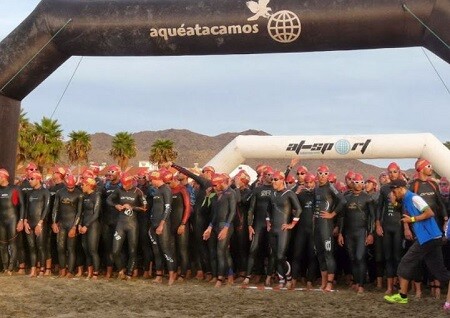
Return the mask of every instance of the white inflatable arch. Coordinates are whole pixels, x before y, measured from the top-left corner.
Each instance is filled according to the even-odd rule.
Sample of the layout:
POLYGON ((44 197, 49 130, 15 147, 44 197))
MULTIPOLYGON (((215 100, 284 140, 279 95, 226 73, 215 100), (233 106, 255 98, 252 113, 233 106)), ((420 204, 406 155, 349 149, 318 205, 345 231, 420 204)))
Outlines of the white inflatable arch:
POLYGON ((247 159, 253 158, 258 159, 274 159, 281 158, 288 159, 298 156, 305 159, 369 159, 392 158, 425 158, 431 162, 436 172, 450 179, 450 152, 432 133, 423 133, 421 134, 396 134, 362 135, 304 136, 238 136, 225 147, 213 158, 206 164, 215 167, 217 171, 229 173, 247 159))

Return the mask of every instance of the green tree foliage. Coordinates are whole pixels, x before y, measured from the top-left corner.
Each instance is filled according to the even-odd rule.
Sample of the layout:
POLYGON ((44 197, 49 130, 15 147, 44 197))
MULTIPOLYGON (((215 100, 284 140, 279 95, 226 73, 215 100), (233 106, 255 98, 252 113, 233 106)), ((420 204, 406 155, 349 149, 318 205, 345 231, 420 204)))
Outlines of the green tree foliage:
POLYGON ((137 149, 135 141, 131 134, 127 132, 118 132, 114 137, 112 141, 112 147, 110 150, 109 154, 113 159, 117 161, 118 165, 124 170, 128 165, 129 159, 136 157, 137 149))
POLYGON ((43 117, 40 123, 35 123, 31 130, 32 138, 33 142, 30 148, 30 157, 29 159, 36 163, 41 171, 58 162, 64 145, 62 138, 62 130, 57 121, 46 117, 43 117))
POLYGON ((72 131, 69 135, 70 140, 66 144, 66 149, 69 160, 72 163, 79 164, 88 162, 88 154, 92 148, 90 135, 85 131, 72 131))
POLYGON ((30 160, 31 156, 31 147, 34 143, 33 139, 33 135, 34 125, 30 122, 28 118, 26 117, 27 113, 26 114, 22 108, 19 119, 18 145, 17 150, 16 161, 16 165, 24 164, 28 160, 30 160))
POLYGON ((165 162, 174 161, 177 159, 178 153, 174 149, 174 142, 168 139, 157 139, 152 145, 150 151, 149 159, 150 161, 159 165, 165 162))

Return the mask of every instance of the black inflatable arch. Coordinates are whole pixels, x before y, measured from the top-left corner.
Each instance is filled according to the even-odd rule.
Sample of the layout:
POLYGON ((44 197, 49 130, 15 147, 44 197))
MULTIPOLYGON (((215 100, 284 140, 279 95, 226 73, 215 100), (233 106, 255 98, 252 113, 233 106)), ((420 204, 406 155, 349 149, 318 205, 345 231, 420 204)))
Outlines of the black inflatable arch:
POLYGON ((0 135, 0 165, 14 171, 20 101, 25 97, 71 56, 137 56, 239 54, 279 52, 297 52, 423 46, 450 63, 450 50, 441 42, 450 43, 450 0, 444 0, 221 0, 42 0, 33 12, 9 35, 0 44, 0 123, 4 132, 0 135), (415 15, 440 37, 441 41, 419 22, 411 13, 415 15))

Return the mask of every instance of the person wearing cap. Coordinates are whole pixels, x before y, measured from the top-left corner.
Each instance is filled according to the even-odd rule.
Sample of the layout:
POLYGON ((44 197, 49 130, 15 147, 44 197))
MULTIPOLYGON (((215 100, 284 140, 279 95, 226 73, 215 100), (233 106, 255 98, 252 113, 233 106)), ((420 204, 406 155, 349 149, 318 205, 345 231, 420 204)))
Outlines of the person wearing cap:
POLYGON ((100 216, 101 232, 101 243, 103 251, 103 255, 104 263, 106 266, 105 278, 108 279, 112 276, 114 262, 112 250, 114 239, 114 235, 119 215, 114 207, 112 207, 106 203, 107 198, 117 189, 121 187, 120 179, 121 173, 121 168, 117 165, 111 165, 107 168, 106 175, 106 181, 102 191, 102 212, 100 216))
POLYGON ((293 251, 292 260, 292 288, 296 288, 297 281, 300 277, 301 264, 305 271, 306 275, 307 289, 311 289, 316 278, 318 265, 314 244, 313 225, 314 203, 314 191, 316 183, 315 175, 311 173, 307 173, 304 177, 304 187, 297 195, 302 210, 298 224, 293 230, 291 247, 293 251))
POLYGON ((95 163, 94 163, 89 166, 89 170, 90 170, 93 172, 94 178, 96 182, 97 186, 96 187, 96 191, 100 191, 101 192, 104 186, 104 182, 99 176, 100 171, 100 167, 99 164, 95 163))
POLYGON ((347 190, 344 194, 344 195, 348 195, 348 194, 352 193, 352 189, 353 185, 354 185, 353 180, 356 174, 354 171, 350 170, 345 174, 345 177, 344 179, 347 190))
POLYGON ((101 192, 96 191, 97 183, 94 178, 84 178, 81 185, 83 193, 83 199, 82 214, 80 223, 78 226, 78 231, 81 236, 81 241, 84 253, 86 257, 86 264, 88 268, 88 273, 87 278, 97 280, 100 268, 100 259, 98 251, 100 236, 100 225, 99 220, 101 205, 101 192))
POLYGON ((290 175, 287 175, 285 182, 286 183, 286 187, 291 190, 293 190, 293 189, 296 185, 296 181, 294 177, 290 175))
MULTIPOLYGON (((279 283, 279 287, 284 287, 291 288, 292 284, 291 267, 287 260, 286 254, 288 249, 291 235, 291 231, 299 221, 299 217, 302 212, 301 206, 295 193, 285 187, 285 174, 279 171, 275 171, 272 180, 272 186, 274 190, 271 195, 266 217, 267 227, 269 231, 269 242, 274 266, 280 278, 279 283)), ((267 274, 271 274, 270 268, 267 274)))
POLYGON ((57 245, 58 257, 60 268, 60 277, 73 278, 76 260, 76 240, 77 228, 81 218, 83 199, 82 191, 76 187, 76 179, 72 174, 65 177, 65 187, 56 192, 52 213, 52 230, 57 236, 57 245))
POLYGON ((258 186, 262 185, 263 183, 263 173, 267 166, 266 164, 258 164, 255 168, 255 170, 257 174, 256 180, 250 185, 250 189, 252 190, 258 186))
MULTIPOLYGON (((150 278, 151 275, 152 263, 154 259, 153 253, 151 247, 151 242, 149 237, 148 232, 150 228, 150 224, 149 213, 137 213, 138 227, 138 233, 139 237, 138 244, 138 262, 140 258, 142 263, 137 265, 142 267, 143 273, 143 278, 146 279, 150 278)), ((151 192, 151 187, 147 178, 147 169, 143 170, 140 170, 137 175, 137 187, 141 190, 145 197, 147 202, 149 201, 149 195, 151 192)))
MULTIPOLYGON (((383 284, 384 268, 384 262, 383 247, 382 238, 374 233, 374 244, 368 246, 367 260, 368 266, 368 272, 370 281, 375 281, 376 288, 381 289, 383 284)), ((374 202, 375 212, 377 209, 377 205, 379 196, 378 185, 378 181, 374 176, 370 176, 365 183, 365 192, 369 194, 373 198, 374 202)))
MULTIPOLYGON (((269 247, 267 225, 266 220, 265 220, 270 202, 270 198, 275 190, 272 185, 272 179, 274 172, 271 167, 266 166, 263 170, 261 182, 262 180, 263 183, 253 189, 251 196, 250 204, 248 212, 248 218, 249 240, 251 241, 247 266, 246 277, 243 282, 244 286, 250 283, 251 274, 255 274, 255 282, 259 282, 260 278, 264 273, 264 266, 265 260, 269 255, 269 247)), ((266 280, 269 284, 271 277, 271 273, 267 273, 266 280)))
POLYGON ((178 261, 180 269, 180 274, 177 281, 185 281, 189 263, 189 221, 191 213, 190 201, 190 197, 186 187, 182 185, 178 177, 178 173, 174 175, 170 172, 165 178, 171 189, 172 195, 172 209, 170 216, 172 226, 171 231, 175 239, 176 256, 179 256, 178 261))
POLYGON ((25 213, 23 218, 24 230, 26 234, 26 239, 28 246, 31 270, 29 276, 30 277, 37 277, 37 262, 39 258, 40 270, 40 276, 43 276, 45 272, 45 263, 46 259, 45 248, 45 232, 43 229, 46 225, 47 214, 50 213, 49 208, 50 195, 49 191, 42 186, 42 176, 38 171, 28 173, 28 181, 33 190, 29 191, 25 200, 25 213))
POLYGON ((110 207, 114 207, 118 216, 112 249, 114 262, 119 272, 118 279, 131 279, 136 266, 137 252, 138 234, 137 213, 145 213, 147 210, 147 201, 142 191, 135 187, 135 181, 132 175, 125 173, 120 178, 121 187, 117 189, 111 194, 107 198, 106 202, 110 207), (125 239, 128 243, 128 262, 125 270, 122 260, 122 250, 125 239))
POLYGON ((305 186, 305 178, 308 173, 308 170, 306 166, 301 165, 301 166, 298 167, 296 173, 297 178, 297 182, 295 186, 292 190, 297 194, 301 192, 305 186))
MULTIPOLYGON (((203 234, 203 239, 208 241, 208 246, 210 250, 210 257, 213 277, 217 278, 215 287, 220 287, 224 279, 232 268, 232 261, 229 247, 230 243, 230 239, 234 231, 233 222, 237 207, 236 202, 236 195, 233 189, 230 188, 228 176, 221 174, 215 174, 211 180, 213 190, 216 194, 216 198, 212 202, 211 207, 212 217, 211 222, 203 234)), ((232 283, 232 275, 229 279, 229 283, 232 283)))
POLYGON ((400 168, 397 163, 393 162, 388 165, 387 170, 390 182, 381 186, 379 197, 377 204, 376 221, 376 234, 380 237, 382 237, 383 251, 385 262, 385 269, 387 280, 387 285, 386 294, 392 294, 394 285, 394 282, 397 275, 397 268, 401 258, 403 249, 402 244, 405 228, 408 227, 401 223, 402 207, 400 203, 394 201, 390 186, 391 183, 396 180, 400 180, 401 173, 400 168))
MULTIPOLYGON (((392 295, 385 295, 384 298, 387 302, 391 303, 408 304, 408 299, 407 294, 410 281, 415 277, 416 271, 421 264, 421 262, 425 262, 427 268, 432 275, 441 282, 448 282, 450 279, 450 273, 445 267, 442 254, 442 231, 439 227, 434 217, 435 215, 433 211, 421 197, 407 189, 407 185, 405 180, 397 179, 390 182, 390 187, 396 201, 401 202, 404 210, 401 220, 403 223, 411 225, 416 238, 413 244, 402 258, 397 271, 400 285, 399 293, 392 295)), ((449 285, 447 299, 443 307, 446 311, 450 310, 450 283, 449 285)))
POLYGON ((381 172, 378 179, 379 179, 380 187, 384 185, 389 183, 390 181, 388 173, 386 171, 382 171, 384 172, 381 172))
POLYGON ((353 277, 353 282, 352 287, 359 293, 363 293, 367 270, 366 255, 366 250, 367 246, 373 244, 373 240, 375 211, 374 200, 370 195, 363 191, 365 182, 363 177, 360 173, 355 173, 352 178, 351 192, 345 196, 345 205, 338 219, 339 228, 338 245, 346 247, 350 258, 353 277))
POLYGON ((333 236, 334 224, 334 219, 337 215, 341 211, 345 204, 345 199, 333 186, 329 184, 329 168, 325 165, 320 165, 317 170, 317 185, 314 192, 314 202, 315 206, 314 217, 314 236, 316 252, 318 257, 321 274, 321 289, 327 292, 332 291, 336 269, 336 262, 334 256, 334 240, 333 236))
MULTIPOLYGON (((427 204, 435 214, 435 219, 439 227, 444 231, 448 219, 447 208, 440 192, 438 184, 433 180, 431 179, 433 175, 433 169, 431 163, 425 159, 419 158, 414 165, 417 172, 417 178, 409 185, 409 189, 414 193, 420 196, 427 204)), ((432 293, 436 298, 440 298, 440 283, 437 279, 430 283, 432 293)), ((421 282, 423 279, 422 274, 415 278, 416 296, 421 290, 421 282)), ((413 238, 411 232, 408 233, 407 239, 411 241, 413 238)))
POLYGON ((203 170, 201 175, 197 175, 189 170, 174 163, 171 166, 181 173, 194 180, 197 186, 195 193, 195 204, 193 207, 193 212, 191 218, 191 222, 193 229, 193 235, 194 251, 192 259, 193 263, 197 265, 197 269, 196 278, 200 280, 206 279, 208 280, 212 279, 211 271, 210 256, 207 244, 203 239, 203 234, 211 220, 211 213, 210 208, 211 196, 216 194, 212 192, 211 183, 211 178, 214 168, 212 167, 205 167, 203 170))
MULTIPOLYGON (((51 226, 47 226, 46 229, 46 265, 45 276, 51 276, 52 264, 58 265, 57 239, 57 235, 52 231, 51 226)), ((52 179, 52 186, 48 188, 51 196, 50 199, 49 211, 53 211, 55 196, 56 192, 65 187, 64 180, 66 176, 66 170, 62 167, 57 166, 53 168, 52 179)), ((47 216, 46 224, 51 224, 51 212, 47 216)))
POLYGON ((238 275, 239 276, 235 283, 240 283, 244 280, 247 267, 249 247, 248 222, 248 210, 250 201, 250 197, 252 192, 249 186, 250 181, 250 177, 245 170, 241 170, 234 178, 234 183, 236 187, 235 192, 237 196, 237 208, 234 223, 234 232, 231 238, 231 249, 233 261, 238 275))
POLYGON ((150 221, 151 223, 149 234, 152 244, 152 248, 155 259, 156 278, 152 281, 158 283, 162 283, 162 279, 164 267, 164 262, 169 274, 169 280, 168 284, 171 285, 176 281, 176 269, 177 271, 175 244, 174 238, 171 232, 172 225, 170 215, 172 211, 172 194, 169 186, 164 181, 164 170, 150 172, 149 177, 154 190, 151 199, 150 221))
POLYGON ((17 186, 11 185, 9 181, 9 175, 8 171, 4 169, 0 169, 0 251, 1 260, 3 265, 3 271, 9 275, 12 275, 13 270, 15 269, 17 258, 17 248, 16 237, 17 231, 23 229, 24 207, 24 203, 22 194, 17 186))

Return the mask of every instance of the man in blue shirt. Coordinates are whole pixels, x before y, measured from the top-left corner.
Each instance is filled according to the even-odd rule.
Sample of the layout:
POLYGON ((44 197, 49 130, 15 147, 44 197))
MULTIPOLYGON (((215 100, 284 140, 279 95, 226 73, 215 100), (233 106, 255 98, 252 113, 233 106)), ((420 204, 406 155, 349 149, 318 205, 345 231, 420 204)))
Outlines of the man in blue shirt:
MULTIPOLYGON (((409 282, 414 278, 415 271, 422 261, 425 261, 429 272, 433 275, 440 281, 450 281, 450 273, 446 268, 444 264, 441 247, 442 243, 442 233, 437 224, 434 217, 434 213, 424 200, 419 196, 408 190, 406 185, 406 181, 399 179, 391 181, 390 187, 396 201, 402 203, 404 212, 401 222, 411 224, 416 238, 416 240, 401 260, 397 272, 400 282, 400 289, 398 294, 384 296, 385 300, 390 303, 399 303, 404 304, 408 303, 407 295, 409 282)), ((444 310, 450 310, 450 286, 447 296, 447 300, 444 306, 444 310)))

